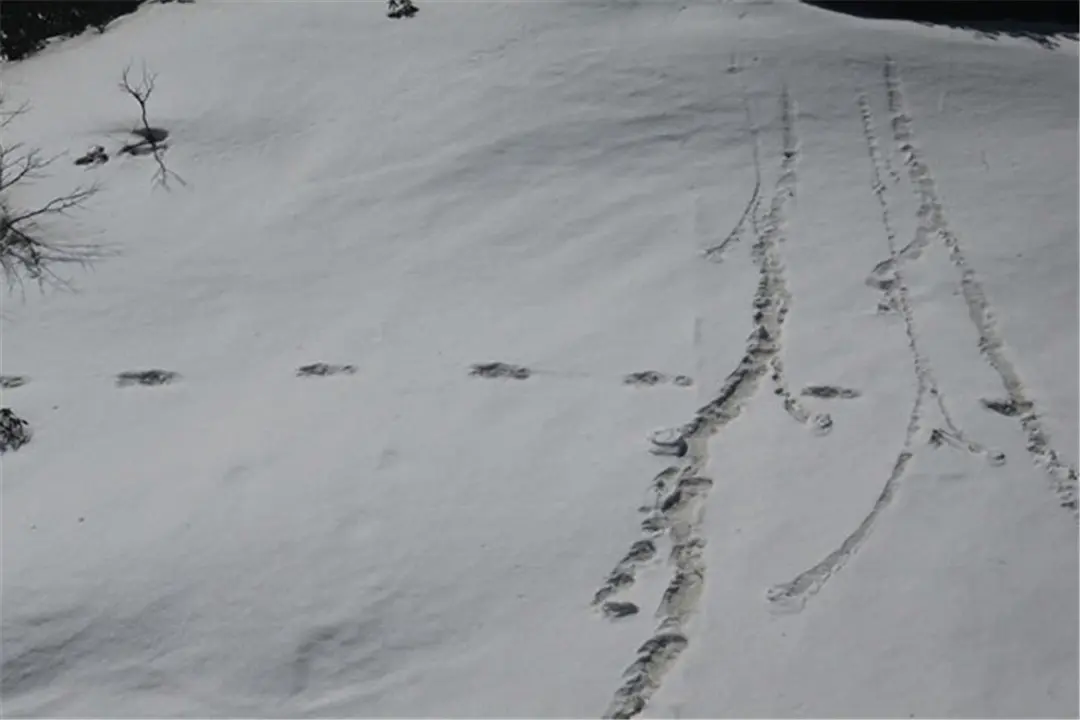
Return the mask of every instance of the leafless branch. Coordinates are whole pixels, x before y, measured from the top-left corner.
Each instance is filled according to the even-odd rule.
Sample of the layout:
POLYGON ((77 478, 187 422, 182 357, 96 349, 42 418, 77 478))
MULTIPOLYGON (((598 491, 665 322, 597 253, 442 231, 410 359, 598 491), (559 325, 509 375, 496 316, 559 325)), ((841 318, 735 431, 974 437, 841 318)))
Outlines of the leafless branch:
POLYGON ((139 105, 141 113, 142 126, 149 131, 149 125, 146 105, 155 88, 156 74, 149 72, 144 64, 142 72, 142 77, 138 85, 132 85, 129 78, 131 67, 126 67, 123 72, 120 87, 137 101, 139 105))
MULTIPOLYGON (((40 225, 47 217, 65 215, 69 211, 80 207, 98 191, 98 186, 80 187, 65 195, 51 199, 43 205, 27 210, 14 210, 9 200, 8 191, 20 183, 37 176, 53 160, 44 158, 38 149, 23 150, 20 143, 4 144, 6 133, 0 134, 0 269, 9 287, 21 286, 24 277, 43 284, 68 285, 54 270, 53 265, 72 263, 85 265, 105 256, 107 252, 97 245, 54 240, 49 229, 40 225)), ((15 117, 27 111, 27 104, 8 112, 2 109, 3 97, 0 95, 0 130, 5 129, 15 117)))
MULTIPOLYGON (((9 124, 16 118, 28 112, 29 108, 29 102, 24 102, 19 106, 10 110, 0 108, 0 129, 6 129, 9 124)), ((0 94, 0 105, 2 105, 4 98, 0 94)))
POLYGON ((69 209, 81 206, 83 202, 97 191, 96 186, 78 191, 79 199, 73 201, 71 196, 55 199, 37 211, 15 215, 5 203, 0 203, 0 268, 9 287, 21 286, 24 276, 41 284, 67 286, 67 282, 56 274, 54 266, 65 264, 87 265, 112 254, 98 245, 87 243, 79 243, 49 239, 49 233, 33 218, 63 213, 58 207, 69 209))
POLYGON ((0 192, 30 176, 43 167, 44 162, 36 151, 31 151, 23 155, 15 156, 16 152, 21 149, 21 143, 9 147, 0 145, 0 192))
POLYGON ((56 159, 57 157, 45 158, 38 149, 23 150, 25 144, 17 142, 9 144, 4 142, 8 133, 7 129, 11 122, 29 110, 29 104, 25 102, 13 110, 7 110, 2 107, 6 98, 0 93, 0 193, 22 181, 39 177, 42 171, 56 159))
POLYGON ((22 153, 23 143, 17 143, 6 147, 0 139, 0 193, 22 181, 36 178, 41 176, 41 172, 54 161, 56 157, 46 158, 42 156, 40 150, 32 149, 22 153))
POLYGON ((66 214, 69 210, 82 206, 87 199, 98 192, 99 188, 96 184, 86 188, 77 188, 66 196, 54 198, 41 207, 31 211, 25 211, 17 215, 5 213, 4 221, 14 227, 43 215, 54 214, 66 214))
POLYGON ((141 138, 141 140, 123 147, 120 151, 135 155, 142 154, 148 147, 158 166, 154 179, 155 184, 168 189, 169 178, 174 179, 182 185, 187 184, 179 175, 168 169, 164 161, 164 153, 167 148, 166 139, 168 132, 160 128, 155 128, 150 125, 148 118, 147 104, 155 88, 156 74, 149 71, 144 64, 141 79, 136 85, 130 81, 130 65, 123 70, 120 88, 134 99, 140 107, 141 126, 132 131, 141 138))

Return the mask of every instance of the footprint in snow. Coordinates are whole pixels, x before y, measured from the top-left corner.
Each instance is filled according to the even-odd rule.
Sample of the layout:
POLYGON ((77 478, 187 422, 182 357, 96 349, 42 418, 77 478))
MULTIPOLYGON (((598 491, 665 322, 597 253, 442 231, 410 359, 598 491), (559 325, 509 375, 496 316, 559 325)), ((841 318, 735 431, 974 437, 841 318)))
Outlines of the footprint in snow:
POLYGON ((861 392, 855 389, 829 385, 811 385, 804 388, 800 393, 804 396, 813 397, 821 399, 854 399, 861 396, 861 392))
MULTIPOLYGON (((537 374, 552 376, 572 377, 576 375, 552 371, 531 369, 527 367, 503 362, 476 363, 471 366, 470 375, 490 379, 506 379, 525 380, 537 374)), ((689 387, 693 385, 693 381, 690 377, 683 375, 668 375, 655 371, 647 370, 628 374, 623 377, 623 384, 640 387, 648 387, 664 384, 672 384, 679 387, 689 387)), ((593 377, 586 373, 584 377, 593 377)))
POLYGON ((986 409, 1007 417, 1015 417, 1022 414, 1022 409, 1016 402, 1011 399, 988 399, 984 398, 980 400, 981 405, 986 409))
POLYGON ((631 602, 609 601, 603 604, 601 610, 604 616, 610 619, 617 619, 637 614, 640 608, 635 604, 631 602))
POLYGON ((500 362, 493 362, 489 363, 481 363, 473 365, 470 372, 471 376, 481 377, 491 379, 507 378, 521 380, 528 379, 532 373, 528 368, 521 366, 500 362))
POLYGON ((659 372, 650 370, 631 373, 625 376, 623 380, 624 384, 635 386, 653 386, 665 383, 670 383, 680 387, 689 387, 693 385, 692 379, 688 376, 682 375, 669 376, 659 372))
POLYGON ((296 372, 297 377, 324 377, 342 374, 350 375, 355 374, 357 369, 354 365, 346 364, 337 364, 315 363, 299 367, 296 372))
POLYGON ((151 370, 133 371, 127 371, 119 373, 116 377, 116 382, 118 387, 127 387, 135 385, 150 386, 156 386, 169 384, 179 379, 180 375, 177 372, 159 369, 149 369, 151 370))

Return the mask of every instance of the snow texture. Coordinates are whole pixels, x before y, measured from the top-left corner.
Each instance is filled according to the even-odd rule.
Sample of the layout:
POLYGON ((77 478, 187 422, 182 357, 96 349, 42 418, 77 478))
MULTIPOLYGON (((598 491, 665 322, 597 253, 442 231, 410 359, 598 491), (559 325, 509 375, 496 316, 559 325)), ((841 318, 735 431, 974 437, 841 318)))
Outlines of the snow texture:
POLYGON ((62 269, 74 289, 4 295, 2 402, 33 429, 33 441, 3 453, 2 692, 4 716, 821 717, 1077 717, 1077 49, 899 22, 853 19, 786 0, 714 2, 421 3, 415 18, 391 20, 383 3, 199 3, 157 4, 2 69, 8 101, 33 107, 9 126, 11 137, 51 155, 104 147, 107 162, 56 162, 38 183, 17 187, 11 202, 32 206, 94 179, 103 187, 84 213, 57 221, 50 230, 116 251, 89 270, 62 269), (169 134, 163 160, 186 184, 154 188, 155 158, 119 152, 140 122, 137 105, 115 87, 125 66, 157 73, 148 119, 169 134))

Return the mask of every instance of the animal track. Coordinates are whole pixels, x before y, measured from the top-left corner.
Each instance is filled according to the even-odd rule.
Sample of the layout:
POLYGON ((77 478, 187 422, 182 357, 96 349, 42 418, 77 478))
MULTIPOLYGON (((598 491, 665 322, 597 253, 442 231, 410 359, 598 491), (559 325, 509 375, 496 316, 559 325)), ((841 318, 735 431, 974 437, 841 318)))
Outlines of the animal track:
MULTIPOLYGON (((769 374, 774 386, 774 394, 780 398, 785 412, 797 422, 809 428, 817 435, 827 435, 831 430, 834 423, 829 413, 812 413, 791 393, 786 380, 783 363, 779 353, 775 353, 769 360, 769 374)), ((779 276, 777 287, 777 301, 779 305, 777 316, 778 330, 783 327, 788 315, 791 296, 783 276, 779 276)), ((760 237, 764 232, 758 217, 759 195, 751 208, 750 219, 755 237, 760 237)), ((797 150, 785 144, 782 154, 784 159, 793 160, 797 150)), ((753 256, 759 264, 762 260, 756 249, 753 256)), ((758 321, 760 309, 755 312, 754 321, 758 321)), ((756 175, 760 176, 760 168, 756 168, 756 175)), ((794 183, 790 189, 794 198, 794 183)), ((781 234, 778 239, 783 242, 784 238, 781 234)), ((781 181, 784 179, 782 170, 781 181)))
POLYGON ((643 710, 649 697, 659 685, 661 676, 688 645, 688 641, 684 634, 676 632, 668 632, 655 635, 638 648, 636 661, 623 673, 625 681, 616 692, 611 706, 604 717, 610 718, 632 718, 643 710))
POLYGON ((656 555, 657 549, 652 539, 646 538, 634 542, 628 551, 611 572, 605 582, 595 594, 593 604, 599 605, 612 595, 632 585, 635 579, 635 573, 637 567, 652 560, 656 555))
POLYGON ((664 455, 682 457, 686 455, 689 449, 689 445, 683 428, 676 429, 665 429, 654 431, 649 438, 651 443, 650 452, 655 455, 664 455))
POLYGON ((1015 407, 1024 409, 1019 415, 1021 428, 1027 439, 1027 448, 1036 464, 1043 467, 1048 474, 1061 505, 1076 514, 1078 510, 1078 470, 1062 461, 1040 419, 1040 415, 1017 370, 1009 358, 990 302, 975 272, 968 261, 958 237, 950 229, 943 205, 936 191, 936 183, 917 143, 897 66, 890 57, 885 64, 885 84, 889 102, 894 140, 905 157, 908 173, 918 201, 920 226, 927 237, 936 236, 947 249, 952 263, 960 273, 960 290, 969 312, 969 317, 978 335, 978 349, 988 364, 999 376, 1009 399, 1015 407))
POLYGON ((822 399, 854 399, 860 397, 861 393, 859 390, 828 385, 811 385, 805 387, 801 392, 802 395, 822 399))
POLYGON ((782 361, 778 355, 774 355, 770 361, 770 376, 774 384, 774 393, 782 399, 784 409, 795 421, 810 428, 818 435, 825 435, 831 431, 833 424, 831 416, 827 413, 812 413, 791 393, 784 378, 782 361))
MULTIPOLYGON (((512 379, 523 380, 540 375, 548 377, 575 378, 589 378, 594 376, 587 373, 564 372, 549 370, 543 370, 502 362, 477 363, 471 367, 470 375, 490 379, 512 379)), ((679 387, 692 387, 693 379, 685 375, 671 375, 651 370, 628 373, 622 379, 623 384, 632 386, 649 387, 664 384, 670 384, 679 387)))
POLYGON ((531 377, 532 371, 525 367, 499 362, 474 364, 469 375, 487 378, 509 378, 521 380, 531 377))
POLYGON ((690 377, 683 375, 670 376, 654 371, 649 370, 640 372, 631 373, 625 376, 623 382, 628 385, 643 386, 654 386, 660 384, 669 383, 681 387, 689 387, 693 385, 693 381, 690 377))
POLYGON ((157 386, 169 384, 177 380, 181 377, 178 373, 172 371, 157 369, 149 369, 151 370, 133 371, 127 371, 119 373, 116 377, 116 383, 118 387, 128 387, 133 385, 152 386, 157 386))
POLYGON ((1004 453, 994 450, 990 450, 979 444, 968 440, 958 433, 941 428, 934 428, 931 432, 928 442, 933 446, 938 447, 947 444, 953 447, 966 450, 972 454, 985 456, 990 464, 994 466, 1004 465, 1006 459, 1004 453))
POLYGON ((17 375, 0 375, 0 389, 14 389, 22 386, 29 382, 29 378, 17 375))
MULTIPOLYGON (((755 237, 752 251, 760 275, 751 306, 754 328, 747 339, 745 353, 713 399, 698 410, 692 420, 681 427, 654 432, 650 437, 653 454, 679 458, 677 462, 661 471, 651 483, 655 499, 642 523, 643 540, 653 547, 663 538, 670 546, 671 577, 655 612, 659 622, 654 635, 639 648, 636 658, 624 674, 604 717, 629 718, 640 713, 680 653, 687 647, 686 624, 698 606, 707 573, 704 552, 706 541, 700 530, 705 503, 714 481, 702 474, 708 462, 708 439, 740 415, 744 406, 756 392, 765 374, 779 354, 781 333, 789 299, 780 251, 784 238, 787 202, 795 196, 798 144, 794 128, 795 107, 785 87, 781 96, 783 143, 779 180, 762 228, 756 218, 757 190, 736 226, 736 235, 750 217, 755 237)), ((632 548, 616 566, 598 590, 594 602, 600 603, 633 584, 636 569, 642 563, 632 548)), ((758 135, 748 111, 748 120, 756 145, 758 135)), ((759 154, 755 151, 756 176, 760 178, 759 154)))
POLYGON ((354 365, 348 364, 337 364, 315 363, 302 366, 297 369, 296 374, 299 377, 325 377, 343 374, 348 375, 356 374, 357 369, 354 365))
POLYGON ((748 128, 752 141, 753 164, 755 171, 755 180, 751 195, 739 219, 733 229, 721 242, 706 249, 703 254, 705 258, 717 263, 722 262, 724 254, 728 247, 738 242, 742 238, 747 219, 755 219, 760 202, 762 180, 760 160, 760 144, 758 138, 758 129, 752 121, 748 98, 744 91, 743 98, 748 128))
MULTIPOLYGON (((1004 400, 1000 399, 980 399, 980 403, 987 409, 1007 417, 1015 417, 1022 414, 1022 409, 1016 405, 1015 401, 1008 399, 1004 400)), ((1026 408, 1025 411, 1031 408, 1026 408)))
MULTIPOLYGON (((897 309, 903 319, 916 382, 915 395, 901 448, 877 500, 859 525, 826 557, 788 582, 776 585, 767 591, 766 598, 778 609, 797 612, 861 548, 878 517, 890 504, 915 450, 915 441, 924 422, 924 402, 933 397, 944 426, 932 428, 928 440, 934 447, 946 444, 985 458, 989 464, 996 466, 1005 463, 1005 454, 969 440, 953 421, 929 361, 922 349, 901 260, 902 250, 898 250, 883 175, 885 167, 869 102, 864 94, 859 94, 858 103, 871 169, 871 189, 879 204, 889 260, 878 265, 875 272, 888 265, 888 283, 870 283, 887 294, 888 306, 897 309)), ((907 247, 920 244, 929 234, 920 226, 917 241, 907 247)), ((838 388, 830 388, 825 395, 841 396, 838 388)), ((919 218, 930 216, 920 207, 919 218)), ((816 386, 819 392, 829 386, 816 386)))
POLYGON ((613 619, 617 619, 637 614, 640 608, 635 604, 630 602, 617 602, 613 601, 604 603, 601 609, 604 616, 613 619))

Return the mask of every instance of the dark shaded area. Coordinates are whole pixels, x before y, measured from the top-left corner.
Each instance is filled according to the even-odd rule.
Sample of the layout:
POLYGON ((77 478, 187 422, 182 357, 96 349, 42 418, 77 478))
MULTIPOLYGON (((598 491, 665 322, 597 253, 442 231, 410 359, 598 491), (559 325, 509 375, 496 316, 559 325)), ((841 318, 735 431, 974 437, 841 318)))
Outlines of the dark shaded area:
POLYGON ((1013 400, 1009 399, 987 399, 983 398, 980 401, 984 408, 1002 415, 1006 417, 1015 417, 1021 415, 1021 410, 1013 400))
POLYGON ((1076 39, 1080 20, 1080 2, 1059 0, 802 0, 810 5, 863 18, 886 19, 903 19, 929 25, 940 25, 973 31, 983 36, 994 37, 1004 35, 1029 39, 1045 47, 1056 47, 1062 38, 1076 39))
POLYGON ((144 0, 91 0, 71 1, 3 0, 0 4, 0 55, 9 60, 19 60, 42 48, 49 38, 79 35, 90 26, 102 32, 111 20, 135 11, 144 0))
POLYGON ((0 413, 0 454, 18 449, 29 442, 32 435, 29 424, 8 408, 1 408, 0 413))
POLYGON ((603 604, 602 609, 604 616, 613 619, 625 617, 637 614, 640 608, 635 604, 631 602, 626 602, 608 601, 603 604))
POLYGON ((413 4, 412 0, 388 0, 388 9, 387 16, 393 19, 411 18, 418 12, 418 8, 413 4))

